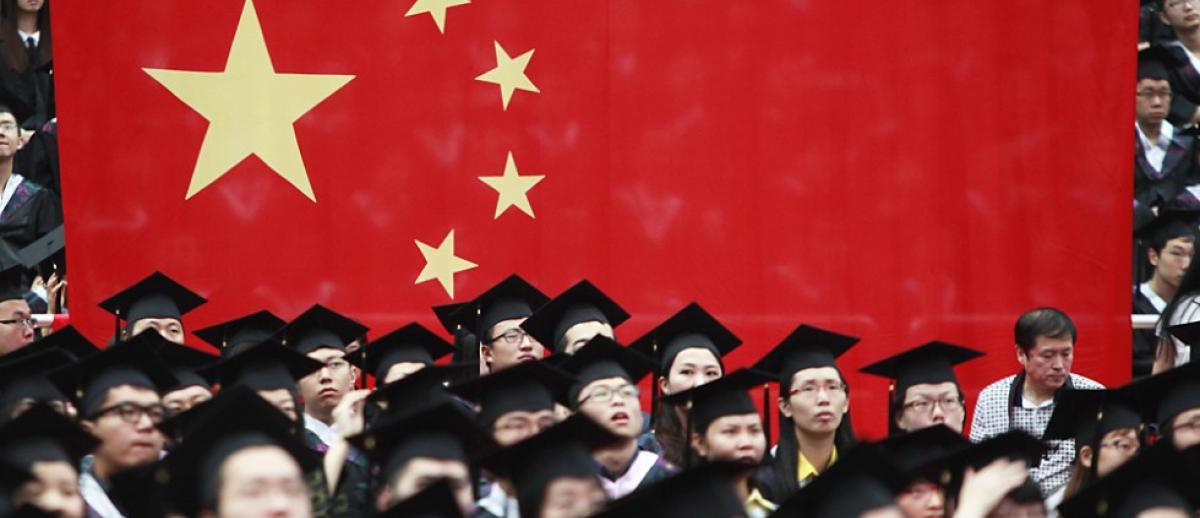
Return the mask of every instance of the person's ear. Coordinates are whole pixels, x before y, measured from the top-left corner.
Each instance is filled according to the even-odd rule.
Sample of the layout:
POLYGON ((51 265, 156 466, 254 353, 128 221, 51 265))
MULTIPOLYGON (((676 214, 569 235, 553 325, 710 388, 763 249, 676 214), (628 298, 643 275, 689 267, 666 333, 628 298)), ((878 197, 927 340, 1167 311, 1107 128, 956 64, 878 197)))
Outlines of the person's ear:
POLYGON ((1147 248, 1147 256, 1149 264, 1154 267, 1158 267, 1159 257, 1159 253, 1152 248, 1147 248))
POLYGON ((697 432, 693 432, 691 438, 691 445, 696 452, 700 457, 705 458, 708 456, 708 449, 706 443, 701 435, 697 432))
POLYGON ((1027 360, 1027 356, 1024 350, 1022 350, 1020 346, 1015 346, 1017 358, 1019 362, 1023 367, 1026 366, 1027 360))
POLYGON ((660 376, 656 379, 659 385, 660 393, 664 395, 670 395, 669 386, 667 380, 667 378, 663 376, 660 376))
POLYGON ((481 345, 480 350, 480 354, 482 359, 484 363, 490 367, 493 360, 493 353, 490 345, 481 345))
POLYGON ((1084 446, 1080 448, 1079 455, 1079 461, 1082 466, 1091 470, 1093 461, 1092 460, 1093 454, 1091 446, 1084 446))
POLYGON ((778 400, 778 407, 783 416, 787 418, 792 418, 792 411, 790 402, 787 398, 780 397, 778 400))
POLYGON ((361 369, 357 367, 352 365, 351 368, 351 384, 353 385, 358 379, 361 373, 361 369))
POLYGON ((1162 9, 1157 10, 1157 14, 1161 23, 1166 26, 1171 27, 1169 20, 1165 12, 1165 4, 1162 9))

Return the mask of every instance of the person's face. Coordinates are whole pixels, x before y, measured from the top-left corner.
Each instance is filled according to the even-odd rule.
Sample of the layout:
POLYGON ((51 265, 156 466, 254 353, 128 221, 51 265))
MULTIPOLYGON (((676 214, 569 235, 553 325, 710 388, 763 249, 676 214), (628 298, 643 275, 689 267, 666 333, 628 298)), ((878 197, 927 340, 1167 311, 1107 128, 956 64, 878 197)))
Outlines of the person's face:
POLYGON ((40 509, 55 517, 64 518, 83 518, 85 514, 84 502, 78 488, 78 473, 72 464, 62 461, 34 462, 30 471, 34 478, 20 487, 11 498, 15 508, 28 504, 40 509))
POLYGON ((143 318, 134 322, 130 332, 130 336, 136 336, 140 333, 147 330, 153 330, 157 332, 165 339, 171 342, 182 345, 184 344, 184 332, 182 323, 178 319, 170 318, 143 318))
POLYGON ((155 461, 163 450, 164 437, 156 427, 154 419, 146 412, 134 411, 125 416, 118 405, 131 404, 130 407, 152 408, 161 404, 160 398, 154 390, 127 385, 120 385, 110 389, 99 409, 103 413, 81 421, 83 427, 102 441, 95 451, 96 462, 102 462, 114 472, 155 461))
POLYGON ((722 376, 722 369, 719 359, 707 348, 688 348, 679 352, 670 366, 668 373, 665 379, 660 378, 660 388, 664 394, 668 395, 682 392, 715 380, 722 376))
POLYGON ((1200 27, 1200 9, 1194 0, 1165 0, 1159 16, 1163 23, 1177 31, 1186 31, 1200 27))
POLYGON ((309 357, 325 365, 322 368, 300 379, 298 383, 305 407, 309 409, 318 409, 321 411, 309 413, 328 413, 337 405, 345 394, 352 390, 356 372, 354 368, 344 359, 345 353, 338 349, 323 347, 308 353, 309 357))
POLYGON ((579 411, 615 434, 627 438, 636 438, 641 432, 643 421, 637 388, 621 377, 614 377, 594 381, 583 387, 579 395, 579 411))
POLYGON ((820 367, 800 370, 793 375, 790 393, 781 399, 780 409, 785 416, 791 418, 798 429, 805 432, 817 434, 827 434, 836 432, 850 406, 845 386, 837 370, 832 367, 820 367))
POLYGON ((442 480, 448 480, 456 500, 464 516, 468 515, 472 507, 472 494, 470 478, 467 466, 462 462, 455 460, 445 460, 422 457, 411 459, 394 477, 388 487, 388 498, 385 505, 389 507, 416 494, 423 489, 442 480))
POLYGON ((1073 342, 1068 338, 1057 338, 1037 336, 1034 345, 1027 354, 1018 347, 1017 349, 1019 362, 1024 366, 1026 377, 1026 382, 1046 390, 1057 390, 1064 385, 1070 373, 1073 360, 1073 342))
POLYGON ((759 415, 754 413, 750 414, 723 416, 713 421, 704 432, 703 436, 696 434, 693 440, 693 445, 701 457, 709 461, 727 461, 755 465, 761 461, 766 448, 766 439, 759 415))
POLYGON ((19 125, 12 113, 0 113, 0 159, 12 158, 23 145, 19 138, 19 125))
POLYGON ((563 337, 563 351, 567 354, 573 354, 581 348, 590 340, 596 336, 601 335, 611 339, 615 339, 614 331, 611 325, 597 321, 589 321, 580 323, 568 328, 563 337))
POLYGON ((481 354, 490 367, 491 373, 515 365, 520 362, 540 359, 544 356, 545 350, 543 345, 526 333, 519 326, 526 318, 520 318, 501 321, 492 327, 487 342, 481 344, 481 354))
POLYGON ((211 391, 204 387, 193 385, 181 389, 166 393, 162 398, 163 404, 172 415, 175 415, 187 411, 199 403, 210 400, 213 396, 211 391))
POLYGON ((45 0, 17 0, 17 7, 20 11, 29 12, 35 12, 41 9, 45 2, 45 0))
POLYGON ((901 430, 911 432, 939 424, 943 424, 961 434, 965 420, 965 412, 959 394, 958 386, 953 381, 937 384, 917 384, 907 388, 902 411, 896 422, 901 430))
POLYGON ((385 384, 400 380, 420 370, 426 366, 424 363, 416 362, 400 362, 390 366, 384 376, 384 378, 381 382, 385 384))
POLYGON ((1154 275, 1174 289, 1178 288, 1194 254, 1194 241, 1189 238, 1177 238, 1167 241, 1160 254, 1151 249, 1148 250, 1149 261, 1154 269, 1154 275))
POLYGON ((943 518, 945 514, 944 489, 935 484, 922 480, 910 485, 898 494, 895 501, 908 518, 943 518))
POLYGON ((1146 78, 1138 81, 1136 93, 1136 117, 1138 122, 1145 124, 1157 125, 1165 119, 1171 100, 1172 92, 1168 81, 1158 79, 1146 78))
POLYGON ((1177 449, 1182 450, 1192 446, 1200 444, 1200 408, 1194 408, 1183 412, 1176 416, 1172 423, 1173 428, 1172 433, 1174 445, 1177 449))
POLYGON ((1192 518, 1184 511, 1176 508, 1164 507, 1157 507, 1142 511, 1137 516, 1137 518, 1192 518))
POLYGON ((281 411, 292 421, 298 421, 299 419, 294 398, 291 392, 285 388, 265 390, 256 391, 258 395, 281 411))
POLYGON ((573 518, 590 516, 601 510, 606 502, 606 495, 599 483, 594 477, 559 477, 548 484, 544 491, 541 513, 541 518, 573 518))
POLYGON ((276 446, 258 446, 244 449, 229 456, 222 464, 220 470, 220 482, 217 498, 217 516, 235 518, 273 517, 282 518, 307 518, 312 516, 312 506, 308 488, 298 463, 282 449, 276 446))
MULTIPOLYGON (((30 319, 31 311, 27 303, 22 299, 0 301, 0 320, 16 321, 12 323, 0 324, 0 356, 13 352, 31 343, 34 338, 34 329, 32 325, 25 323, 30 319)), ((0 114, 0 124, 2 124, 4 114, 0 114)), ((4 140, 0 136, 0 141, 4 140)))
POLYGON ((1009 498, 1004 498, 987 516, 987 518, 1046 518, 1046 513, 1044 504, 1040 502, 1024 503, 1018 503, 1009 498))
MULTIPOLYGON (((1102 439, 1099 449, 1097 472, 1099 476, 1105 476, 1138 454, 1140 443, 1136 430, 1131 429, 1122 429, 1109 432, 1102 439)), ((1090 467, 1090 461, 1084 464, 1090 467)))
POLYGON ((493 437, 500 446, 509 446, 539 433, 543 430, 553 425, 557 419, 556 412, 552 409, 537 411, 525 411, 521 410, 508 412, 496 419, 493 428, 493 437))

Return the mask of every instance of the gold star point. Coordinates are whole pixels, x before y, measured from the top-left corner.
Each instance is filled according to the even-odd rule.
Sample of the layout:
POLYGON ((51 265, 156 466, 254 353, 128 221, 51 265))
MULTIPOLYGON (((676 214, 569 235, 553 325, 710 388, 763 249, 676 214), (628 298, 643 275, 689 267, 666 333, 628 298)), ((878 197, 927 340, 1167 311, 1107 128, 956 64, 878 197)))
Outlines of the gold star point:
POLYGON ((285 74, 275 72, 252 0, 246 0, 229 52, 225 69, 220 72, 211 72, 144 68, 145 72, 183 102, 210 122, 184 199, 189 199, 214 182, 247 157, 254 155, 311 200, 316 202, 295 134, 293 123, 353 79, 353 75, 285 74))
POLYGON ((507 156, 504 172, 501 176, 480 176, 480 180, 498 192, 498 199, 494 219, 498 219, 508 208, 514 206, 532 218, 535 217, 532 207, 528 198, 528 191, 544 179, 544 175, 522 175, 518 172, 511 150, 507 156))
POLYGON ((525 71, 536 49, 532 49, 514 58, 510 57, 497 40, 494 42, 497 64, 495 68, 475 78, 477 80, 496 84, 500 87, 503 109, 506 110, 515 90, 522 90, 534 93, 541 93, 538 89, 526 75, 525 71))
POLYGON ((419 284, 436 279, 452 300, 454 296, 454 274, 474 268, 479 265, 456 256, 455 251, 454 230, 450 230, 439 246, 435 248, 418 240, 414 240, 425 260, 425 264, 414 284, 419 284))
POLYGON ((407 12, 405 16, 413 16, 428 13, 434 21, 440 33, 445 34, 444 26, 447 9, 457 6, 469 4, 471 0, 416 0, 407 12))

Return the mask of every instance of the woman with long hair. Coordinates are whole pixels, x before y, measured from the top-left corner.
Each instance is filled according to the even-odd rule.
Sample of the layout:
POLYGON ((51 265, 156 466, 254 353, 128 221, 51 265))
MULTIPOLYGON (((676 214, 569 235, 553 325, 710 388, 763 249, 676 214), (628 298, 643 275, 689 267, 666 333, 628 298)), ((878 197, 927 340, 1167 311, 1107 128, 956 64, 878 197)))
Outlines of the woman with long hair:
POLYGON ((1200 265, 1200 261, 1192 261, 1179 284, 1174 296, 1164 308, 1155 330, 1158 340, 1152 371, 1157 374, 1190 361, 1190 346, 1169 334, 1168 327, 1200 321, 1200 265))
POLYGON ((1140 414, 1132 410, 1131 402, 1122 399, 1129 392, 1120 390, 1069 390, 1061 393, 1042 440, 1074 439, 1075 458, 1070 469, 1070 479, 1064 487, 1046 497, 1048 507, 1053 508, 1078 493, 1080 489, 1107 475, 1139 453, 1142 447, 1143 422, 1140 414))

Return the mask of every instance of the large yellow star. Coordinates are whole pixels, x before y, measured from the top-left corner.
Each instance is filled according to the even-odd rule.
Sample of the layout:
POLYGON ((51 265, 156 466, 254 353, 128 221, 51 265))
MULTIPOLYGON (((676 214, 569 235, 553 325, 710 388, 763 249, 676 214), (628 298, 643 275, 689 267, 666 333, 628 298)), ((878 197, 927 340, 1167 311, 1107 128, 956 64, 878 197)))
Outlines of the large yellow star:
POLYGON ((452 229, 437 248, 428 245, 418 240, 414 240, 423 256, 426 263, 415 282, 417 284, 436 279, 452 299, 454 295, 454 275, 459 272, 475 268, 476 264, 456 256, 455 255, 454 232, 452 229))
POLYGON ((210 121, 186 195, 187 199, 211 184, 248 156, 254 155, 310 199, 316 201, 296 139, 293 123, 352 79, 352 75, 276 74, 252 0, 246 0, 223 72, 210 72, 157 69, 143 69, 182 101, 210 121))
POLYGON ((511 58, 498 41, 494 42, 497 66, 493 69, 475 78, 476 80, 498 84, 501 90, 503 110, 506 110, 514 91, 518 89, 540 94, 538 89, 525 74, 525 70, 535 50, 534 48, 515 58, 511 58))
POLYGON ((413 16, 419 14, 427 13, 431 15, 440 33, 444 34, 444 29, 446 10, 451 7, 462 5, 469 4, 471 0, 417 0, 408 11, 405 16, 413 16))
POLYGON ((498 219, 508 208, 514 206, 531 217, 535 217, 534 213, 527 196, 527 192, 544 179, 544 175, 520 175, 515 164, 511 150, 507 156, 505 168, 502 176, 482 176, 478 178, 499 193, 494 219, 498 219))

